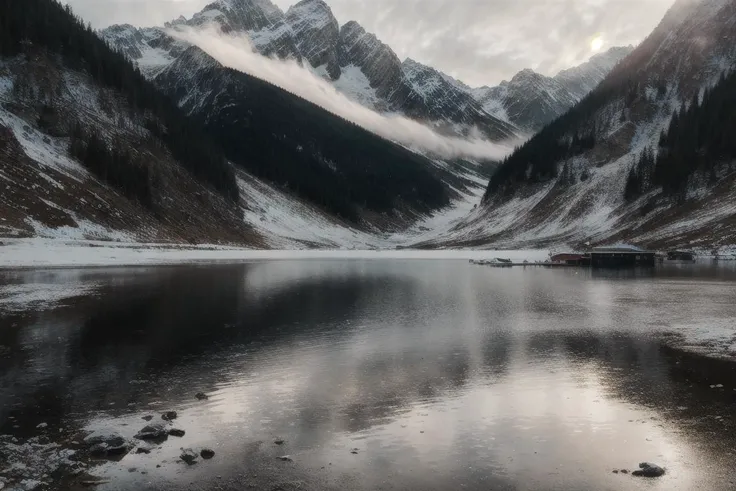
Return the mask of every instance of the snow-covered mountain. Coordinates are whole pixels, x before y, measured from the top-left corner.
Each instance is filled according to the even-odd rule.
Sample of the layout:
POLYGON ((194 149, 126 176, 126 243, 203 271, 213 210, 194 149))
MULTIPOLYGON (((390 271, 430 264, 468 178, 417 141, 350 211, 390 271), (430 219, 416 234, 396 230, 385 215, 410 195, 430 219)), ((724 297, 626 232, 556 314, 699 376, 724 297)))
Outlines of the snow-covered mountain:
MULTIPOLYGON (((332 81, 336 88, 361 104, 378 111, 400 113, 433 126, 446 133, 464 135, 477 128, 491 140, 502 140, 532 133, 563 113, 593 89, 622 57, 634 48, 615 48, 595 56, 590 61, 549 78, 526 69, 497 87, 472 88, 433 68, 409 59, 402 62, 391 48, 353 20, 341 26, 324 0, 302 0, 284 13, 268 0, 217 0, 189 19, 181 17, 163 27, 218 25, 223 31, 247 34, 258 52, 266 56, 294 59, 309 65, 319 74, 332 81)), ((146 76, 153 78, 182 54, 186 46, 168 36, 162 27, 136 29, 129 25, 115 25, 100 32, 110 44, 120 49, 137 64, 146 76)))
POLYGON ((225 32, 247 34, 257 51, 263 55, 294 59, 305 64, 334 83, 335 87, 362 104, 378 111, 400 113, 453 134, 468 134, 475 127, 491 140, 503 140, 520 136, 514 125, 488 114, 468 91, 433 87, 430 81, 426 86, 422 75, 413 70, 410 61, 403 64, 394 51, 353 20, 340 27, 329 6, 322 0, 303 0, 284 12, 268 0, 217 0, 189 19, 179 18, 163 27, 139 28, 128 25, 114 25, 100 32, 101 36, 128 56, 146 76, 153 79, 176 60, 187 49, 185 44, 170 37, 165 28, 183 25, 195 27, 214 24, 225 32))
MULTIPOLYGON (((544 128, 504 162, 493 176, 481 207, 444 239, 432 244, 519 246, 628 240, 652 247, 705 246, 736 242, 736 229, 732 218, 736 209, 736 178, 728 161, 707 163, 714 171, 682 174, 682 169, 657 168, 658 173, 678 172, 678 192, 676 196, 655 185, 638 197, 626 199, 625 190, 632 169, 644 152, 658 154, 661 134, 668 129, 675 112, 701 102, 704 91, 716 85, 724 74, 736 70, 736 46, 729 40, 736 39, 736 3, 731 0, 678 0, 650 36, 616 66, 593 91, 571 110, 544 128)), ((698 137, 688 149, 698 157, 698 137)), ((722 111, 734 111, 736 107, 722 106, 722 111)), ((654 177, 640 176, 651 181, 654 177)))
POLYGON ((486 111, 519 127, 534 133, 564 113, 589 93, 599 84, 618 62, 632 51, 633 47, 614 47, 606 52, 595 55, 586 63, 563 71, 554 77, 548 77, 528 69, 519 72, 509 81, 504 81, 498 86, 473 89, 472 93, 486 111))

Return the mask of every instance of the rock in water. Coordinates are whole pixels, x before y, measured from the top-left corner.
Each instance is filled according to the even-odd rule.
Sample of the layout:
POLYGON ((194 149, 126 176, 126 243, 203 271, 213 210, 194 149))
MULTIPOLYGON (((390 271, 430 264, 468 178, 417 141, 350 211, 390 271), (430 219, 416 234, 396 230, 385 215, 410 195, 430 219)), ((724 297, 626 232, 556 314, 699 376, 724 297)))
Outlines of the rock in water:
POLYGON ((177 412, 175 411, 167 411, 161 415, 161 418, 166 421, 171 421, 177 418, 177 412))
POLYGON ((278 445, 282 445, 286 442, 282 439, 278 439, 274 441, 274 444, 278 445))
POLYGON ((142 419, 146 421, 150 421, 154 418, 153 417, 152 415, 145 415, 147 416, 143 416, 142 419))
POLYGON ((176 428, 173 428, 169 430, 168 434, 171 436, 179 437, 183 437, 185 434, 185 430, 180 429, 176 428))
POLYGON ((186 449, 183 449, 182 453, 180 456, 181 459, 189 465, 192 465, 196 463, 198 457, 196 453, 190 448, 186 449))
POLYGON ((85 438, 85 443, 89 444, 90 446, 89 450, 92 455, 102 457, 120 455, 126 453, 130 446, 128 442, 123 437, 115 433, 110 434, 92 434, 85 438))
POLYGON ((293 460, 289 455, 285 455, 277 458, 279 459, 279 460, 287 462, 291 462, 293 460))
POLYGON ((168 435, 168 431, 167 427, 163 424, 159 423, 154 423, 144 427, 139 433, 135 435, 135 438, 143 440, 149 440, 163 438, 168 435))
POLYGON ((632 475, 640 477, 659 477, 665 474, 665 470, 661 467, 655 464, 648 463, 644 462, 639 464, 639 470, 632 472, 632 475))
POLYGON ((212 450, 208 448, 205 448, 201 450, 200 454, 202 458, 206 459, 210 459, 214 457, 216 453, 212 450))
POLYGON ((207 400, 208 398, 209 397, 205 394, 206 393, 200 392, 194 395, 199 400, 207 400))

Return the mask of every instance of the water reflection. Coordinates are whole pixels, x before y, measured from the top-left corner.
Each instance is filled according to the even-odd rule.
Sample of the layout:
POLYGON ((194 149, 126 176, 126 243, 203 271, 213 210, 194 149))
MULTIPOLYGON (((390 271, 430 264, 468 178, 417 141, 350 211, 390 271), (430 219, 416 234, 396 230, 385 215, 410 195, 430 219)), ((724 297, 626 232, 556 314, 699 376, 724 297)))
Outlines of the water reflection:
POLYGON ((586 270, 493 270, 451 261, 279 261, 230 266, 52 273, 14 273, 1 282, 95 283, 96 295, 57 310, 38 314, 0 314, 0 343, 7 348, 0 357, 0 432, 30 436, 41 421, 64 431, 111 426, 130 436, 140 428, 142 414, 175 408, 187 435, 144 456, 134 455, 99 468, 100 475, 114 478, 108 489, 179 488, 191 482, 242 489, 250 483, 260 488, 298 481, 303 489, 628 489, 644 485, 649 489, 730 489, 730 468, 724 457, 731 447, 735 377, 731 364, 699 359, 668 348, 651 330, 686 323, 723 319, 735 314, 731 301, 736 291, 728 276, 705 267, 698 275, 658 271, 655 276, 596 275, 586 270), (667 477, 647 484, 610 473, 613 468, 628 468, 646 459, 668 466, 667 477), (186 469, 175 463, 180 446, 216 446, 218 459, 186 469), (295 463, 284 465, 273 458, 288 452, 295 463), (200 390, 211 395, 206 403, 193 398, 200 390), (717 377, 724 390, 709 389, 717 377), (287 440, 282 447, 270 443, 276 438, 287 440))

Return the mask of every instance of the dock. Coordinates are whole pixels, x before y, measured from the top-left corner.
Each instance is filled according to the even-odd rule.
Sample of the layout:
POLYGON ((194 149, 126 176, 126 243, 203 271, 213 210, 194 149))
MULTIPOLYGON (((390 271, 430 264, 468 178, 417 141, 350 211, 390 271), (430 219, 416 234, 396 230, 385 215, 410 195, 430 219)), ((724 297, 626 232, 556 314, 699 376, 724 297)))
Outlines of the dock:
POLYGON ((471 265, 472 264, 499 268, 522 267, 535 267, 558 268, 562 268, 579 267, 579 265, 573 264, 553 262, 501 262, 478 260, 470 260, 471 265))

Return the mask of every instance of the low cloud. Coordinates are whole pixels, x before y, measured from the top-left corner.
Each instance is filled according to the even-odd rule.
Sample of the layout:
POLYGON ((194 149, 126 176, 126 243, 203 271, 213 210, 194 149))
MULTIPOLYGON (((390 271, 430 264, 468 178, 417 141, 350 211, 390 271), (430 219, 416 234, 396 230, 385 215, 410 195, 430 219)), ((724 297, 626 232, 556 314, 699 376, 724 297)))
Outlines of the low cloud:
POLYGON ((417 151, 427 152, 443 158, 461 157, 498 160, 508 155, 513 149, 513 143, 503 144, 494 143, 478 138, 465 139, 443 136, 424 125, 401 116, 380 114, 353 101, 338 91, 328 82, 321 77, 302 67, 295 60, 281 60, 264 57, 254 52, 247 36, 226 36, 213 29, 179 28, 168 33, 173 36, 198 47, 225 66, 262 79, 309 101, 384 138, 391 140, 417 151))

